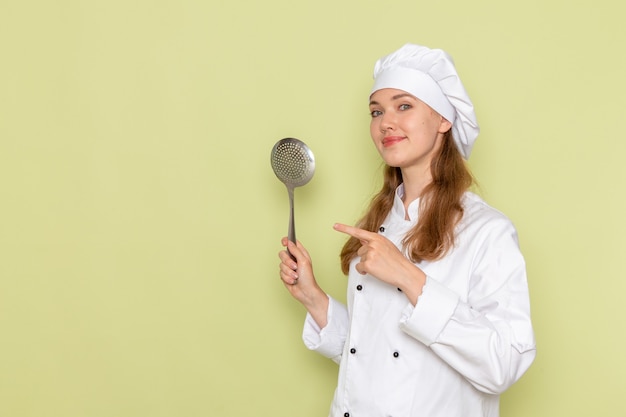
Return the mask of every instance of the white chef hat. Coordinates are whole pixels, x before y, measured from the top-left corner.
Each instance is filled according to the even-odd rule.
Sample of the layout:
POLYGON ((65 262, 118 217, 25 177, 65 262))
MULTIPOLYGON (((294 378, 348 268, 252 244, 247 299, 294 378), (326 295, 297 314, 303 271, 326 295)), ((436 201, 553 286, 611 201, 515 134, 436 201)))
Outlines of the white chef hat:
POLYGON ((371 94, 380 89, 389 88, 399 89, 408 92, 427 104, 452 124, 452 131, 455 143, 465 159, 469 158, 470 153, 479 131, 473 105, 457 73, 452 59, 445 51, 412 44, 407 44, 398 50, 381 58, 376 62, 374 70, 374 84, 371 94))

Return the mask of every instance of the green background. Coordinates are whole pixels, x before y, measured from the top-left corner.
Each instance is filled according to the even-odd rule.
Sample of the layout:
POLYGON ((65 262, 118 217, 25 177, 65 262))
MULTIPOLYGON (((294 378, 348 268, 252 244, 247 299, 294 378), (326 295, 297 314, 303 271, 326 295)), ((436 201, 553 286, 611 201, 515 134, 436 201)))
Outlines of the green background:
POLYGON ((296 191, 297 234, 310 250, 321 286, 344 301, 346 280, 339 271, 338 253, 345 238, 332 230, 333 222, 354 223, 379 183, 381 165, 369 138, 367 103, 374 60, 409 42, 442 48, 451 53, 476 107, 482 130, 470 161, 484 198, 515 221, 527 261, 538 356, 530 371, 501 398, 503 417, 623 416, 626 364, 624 357, 624 221, 626 73, 624 7, 619 1, 407 1, 202 1, 198 0, 18 1, 0 0, 0 417, 325 416, 336 383, 336 365, 306 349, 299 340, 304 312, 282 287, 278 277, 279 239, 287 233, 288 195, 269 167, 270 149, 278 139, 292 135, 305 141, 314 150, 318 170, 310 184, 296 191))

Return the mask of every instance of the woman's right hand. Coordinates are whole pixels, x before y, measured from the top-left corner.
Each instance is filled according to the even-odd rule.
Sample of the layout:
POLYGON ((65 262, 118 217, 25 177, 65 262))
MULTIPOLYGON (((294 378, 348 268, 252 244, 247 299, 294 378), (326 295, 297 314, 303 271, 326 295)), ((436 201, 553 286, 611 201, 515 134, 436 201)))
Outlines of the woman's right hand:
POLYGON ((329 299, 324 291, 320 288, 315 279, 310 255, 306 249, 299 241, 295 244, 285 237, 280 241, 286 250, 279 252, 280 264, 280 277, 284 285, 294 298, 304 305, 317 323, 322 328, 326 325, 329 299))

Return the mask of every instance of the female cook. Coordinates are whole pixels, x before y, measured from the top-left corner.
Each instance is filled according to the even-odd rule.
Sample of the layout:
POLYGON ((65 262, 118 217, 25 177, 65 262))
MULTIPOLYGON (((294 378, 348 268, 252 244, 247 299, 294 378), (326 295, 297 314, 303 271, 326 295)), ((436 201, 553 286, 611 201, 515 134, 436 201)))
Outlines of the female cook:
POLYGON ((308 309, 302 337, 307 347, 339 363, 339 377, 330 413, 331 417, 412 417, 499 416, 499 395, 520 378, 535 358, 535 342, 531 323, 525 263, 518 244, 516 230, 508 218, 468 190, 474 181, 466 162, 479 131, 473 107, 450 57, 443 51, 409 43, 393 53, 378 60, 374 70, 374 85, 369 97, 371 139, 385 164, 383 186, 356 227, 335 223, 334 229, 349 236, 341 254, 342 269, 348 276, 347 307, 324 292, 317 284, 308 252, 302 244, 281 240, 287 250, 280 251, 280 277, 291 295, 308 309))

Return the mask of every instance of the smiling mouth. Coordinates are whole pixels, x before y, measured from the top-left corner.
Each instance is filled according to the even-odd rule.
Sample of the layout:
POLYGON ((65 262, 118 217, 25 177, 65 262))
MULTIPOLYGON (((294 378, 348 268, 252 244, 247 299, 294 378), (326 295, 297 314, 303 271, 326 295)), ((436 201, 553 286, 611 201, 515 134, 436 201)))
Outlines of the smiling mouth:
POLYGON ((384 147, 388 147, 392 146, 406 138, 399 136, 389 136, 384 138, 383 137, 382 143, 384 147))

